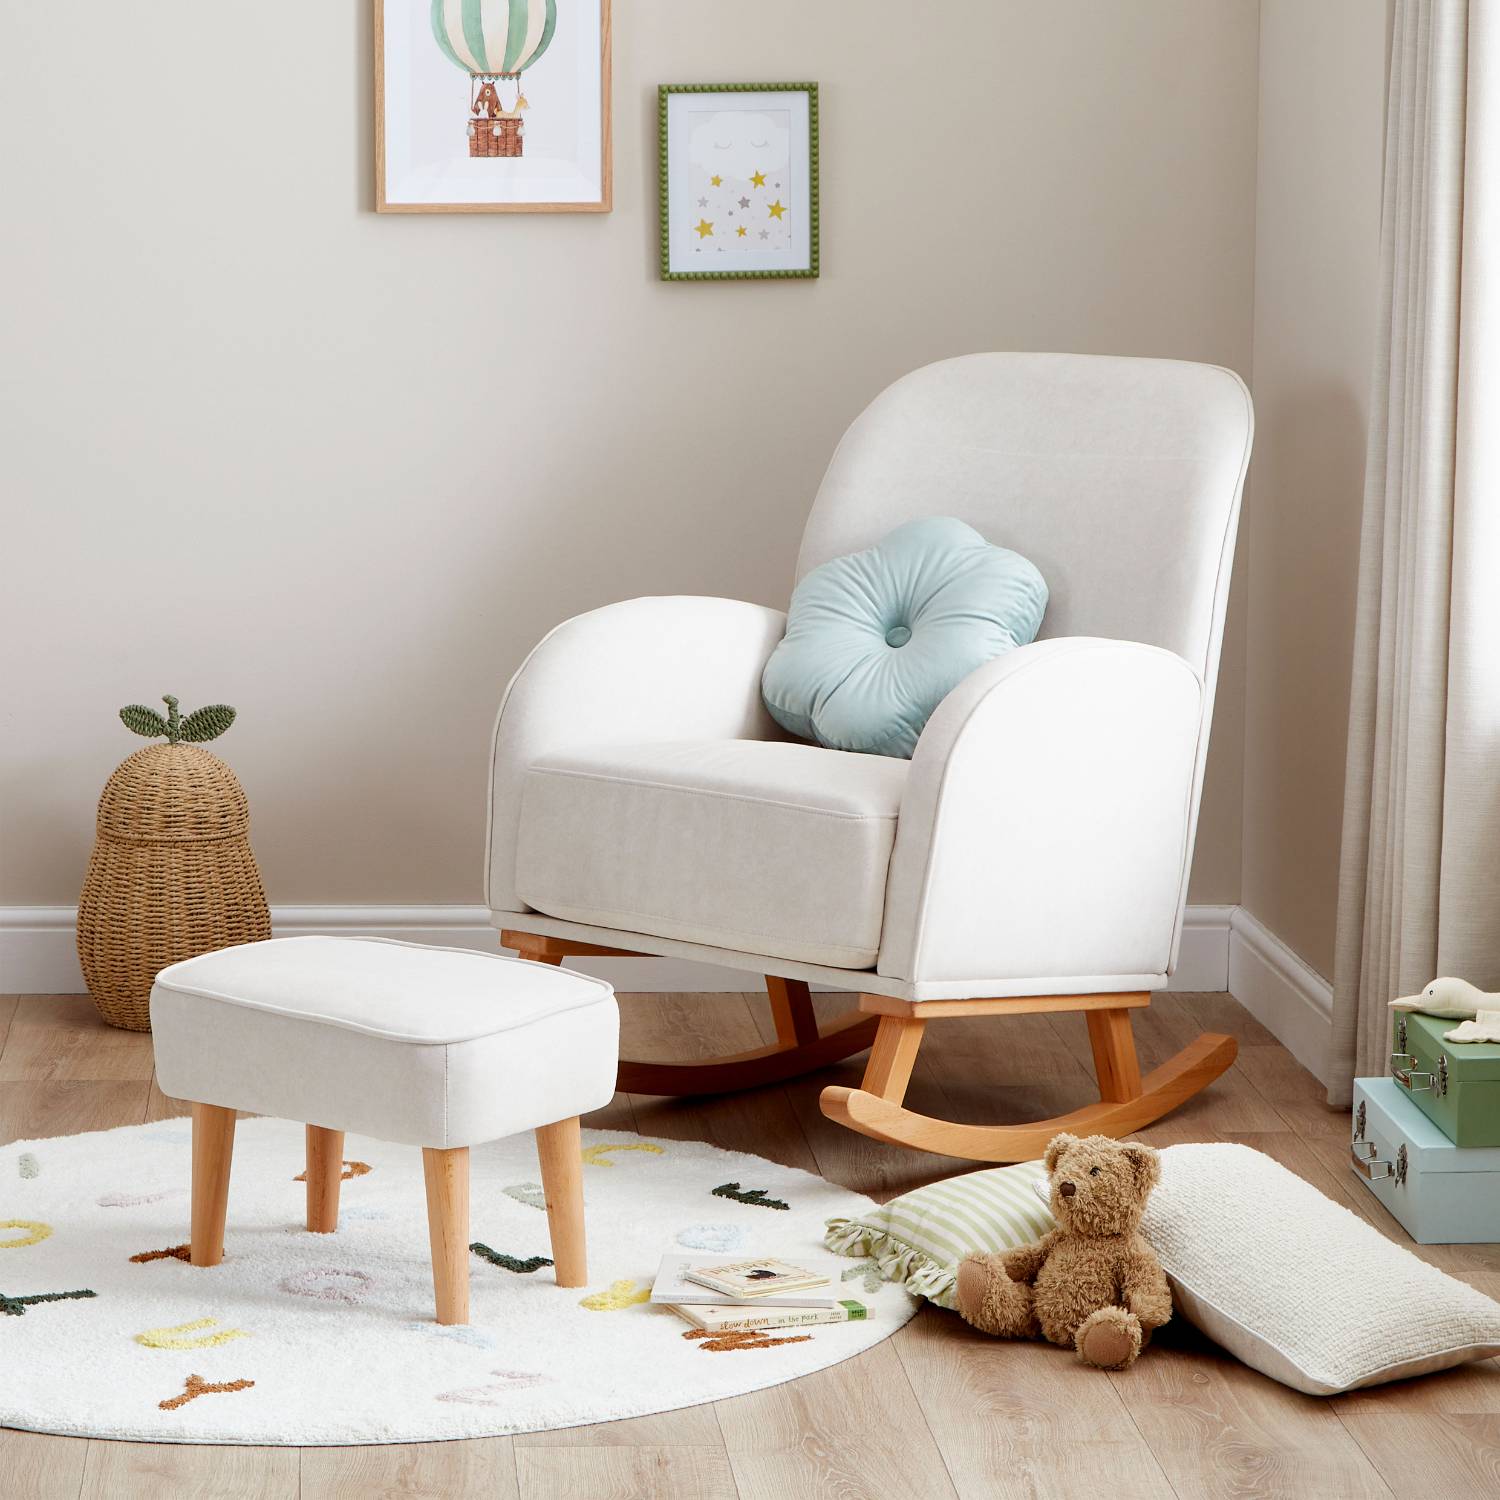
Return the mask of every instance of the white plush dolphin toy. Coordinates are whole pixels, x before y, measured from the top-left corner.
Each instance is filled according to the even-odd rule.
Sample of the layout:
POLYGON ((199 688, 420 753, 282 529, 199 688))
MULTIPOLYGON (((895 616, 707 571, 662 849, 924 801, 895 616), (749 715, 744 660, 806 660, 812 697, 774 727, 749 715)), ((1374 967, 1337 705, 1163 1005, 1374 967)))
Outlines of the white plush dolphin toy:
POLYGON ((1400 1011, 1418 1011, 1441 1018, 1457 1020, 1464 1023, 1444 1035, 1446 1039, 1457 1041, 1500 1041, 1500 994, 1483 992, 1467 981, 1452 977, 1440 977, 1431 982, 1419 995, 1394 999, 1388 1003, 1390 1009, 1400 1011))

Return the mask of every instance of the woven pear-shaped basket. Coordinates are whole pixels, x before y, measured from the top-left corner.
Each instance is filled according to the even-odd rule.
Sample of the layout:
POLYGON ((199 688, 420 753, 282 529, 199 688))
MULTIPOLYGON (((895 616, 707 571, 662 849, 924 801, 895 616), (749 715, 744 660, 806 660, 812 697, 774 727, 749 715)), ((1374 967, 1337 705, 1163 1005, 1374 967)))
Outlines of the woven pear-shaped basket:
POLYGON ((88 989, 105 1022, 135 1031, 149 1031, 149 998, 155 975, 167 965, 211 950, 271 937, 270 918, 264 890, 248 837, 248 802, 238 779, 223 761, 195 744, 173 743, 146 747, 129 756, 108 779, 98 806, 96 837, 79 906, 76 944, 88 989))

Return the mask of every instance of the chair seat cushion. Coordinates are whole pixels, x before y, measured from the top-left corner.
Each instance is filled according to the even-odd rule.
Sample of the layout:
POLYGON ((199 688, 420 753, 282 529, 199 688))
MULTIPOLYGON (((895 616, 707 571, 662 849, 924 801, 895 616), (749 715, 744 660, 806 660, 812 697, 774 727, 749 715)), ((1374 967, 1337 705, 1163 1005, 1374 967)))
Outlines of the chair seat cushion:
POLYGON ((973 671, 999 655, 1035 639, 1047 605, 1048 589, 1037 567, 1017 553, 992 545, 971 527, 954 518, 930 517, 898 527, 873 548, 826 562, 802 579, 792 598, 785 635, 762 673, 762 693, 767 709, 782 726, 798 737, 841 750, 910 758, 926 722, 945 696, 973 671))
POLYGON ((313 936, 240 945, 174 964, 158 974, 150 1000, 158 1085, 170 1096, 436 1148, 470 1145, 555 1122, 604 1105, 613 1094, 618 1055, 618 1016, 611 985, 572 971, 476 952, 372 939, 313 936))
POLYGON ((907 764, 782 742, 714 740, 621 746, 554 754, 534 762, 523 781, 515 886, 523 902, 547 915, 595 926, 852 969, 873 968, 879 949, 887 874, 907 764))

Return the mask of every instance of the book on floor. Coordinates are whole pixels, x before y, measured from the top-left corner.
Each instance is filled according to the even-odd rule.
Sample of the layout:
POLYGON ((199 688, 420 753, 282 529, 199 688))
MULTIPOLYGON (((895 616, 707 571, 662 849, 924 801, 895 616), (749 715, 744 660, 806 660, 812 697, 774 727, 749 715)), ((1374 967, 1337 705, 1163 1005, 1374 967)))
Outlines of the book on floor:
POLYGON ((668 1304, 670 1310, 695 1327, 717 1333, 826 1324, 866 1320, 870 1313, 864 1304, 853 1300, 845 1300, 827 1308, 802 1308, 766 1305, 738 1307, 702 1305, 668 1304))
POLYGON ((698 1262, 688 1265, 682 1273, 686 1280, 726 1296, 758 1300, 770 1296, 782 1297, 829 1285, 829 1277, 773 1257, 760 1257, 726 1262, 698 1262))
POLYGON ((713 1256, 701 1254, 663 1256, 650 1299, 653 1303, 668 1305, 717 1306, 737 1307, 763 1305, 804 1308, 829 1309, 839 1304, 830 1291, 819 1292, 816 1288, 829 1286, 829 1278, 816 1276, 800 1267, 786 1267, 800 1278, 812 1278, 813 1286, 798 1290, 782 1290, 754 1296, 741 1296, 714 1289, 693 1278, 691 1272, 714 1274, 728 1268, 786 1266, 785 1261, 750 1261, 742 1256, 713 1256))

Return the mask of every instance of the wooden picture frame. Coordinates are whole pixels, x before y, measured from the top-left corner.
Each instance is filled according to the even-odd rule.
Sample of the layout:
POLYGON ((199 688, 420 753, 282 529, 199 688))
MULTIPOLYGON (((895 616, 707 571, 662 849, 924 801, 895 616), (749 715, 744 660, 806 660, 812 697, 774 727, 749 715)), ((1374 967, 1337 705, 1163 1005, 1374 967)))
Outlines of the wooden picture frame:
POLYGON ((659 91, 660 278, 667 281, 767 279, 816 279, 820 273, 819 169, 819 102, 816 82, 661 85, 659 91))
POLYGON ((373 0, 375 204, 379 213, 609 212, 612 208, 611 0, 467 0, 423 0, 373 0), (526 97, 527 89, 542 93, 534 106, 526 97), (461 80, 468 71, 467 105, 461 80))

